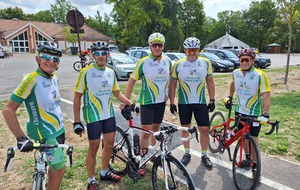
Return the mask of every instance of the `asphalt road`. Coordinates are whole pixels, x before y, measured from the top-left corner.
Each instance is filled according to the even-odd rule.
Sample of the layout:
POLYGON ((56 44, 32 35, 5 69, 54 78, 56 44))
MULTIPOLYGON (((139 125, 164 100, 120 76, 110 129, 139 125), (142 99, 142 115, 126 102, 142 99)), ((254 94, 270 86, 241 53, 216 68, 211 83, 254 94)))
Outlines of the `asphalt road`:
MULTIPOLYGON (((229 162, 227 152, 221 155, 219 154, 209 154, 214 166, 211 171, 207 170, 201 163, 200 146, 193 138, 191 145, 192 161, 187 167, 198 189, 218 190, 219 189, 228 190, 235 189, 231 168, 231 162, 229 162)), ((262 180, 258 189, 266 190, 277 189, 285 190, 294 189, 299 189, 300 169, 300 165, 277 158, 262 154, 262 180)), ((36 69, 36 65, 33 54, 22 54, 20 55, 15 55, 9 59, 0 59, 0 100, 4 100, 8 99, 11 93, 16 87, 27 73, 36 69)), ((73 117, 72 105, 73 95, 73 88, 76 82, 78 73, 72 67, 73 63, 78 60, 77 56, 64 56, 61 60, 60 67, 57 72, 57 74, 60 80, 60 91, 62 99, 62 109, 66 116, 72 119, 73 117)), ((287 55, 277 54, 262 54, 266 57, 271 58, 272 64, 270 68, 275 68, 284 67, 286 64, 287 55)), ((179 160, 184 153, 183 146, 178 146, 181 142, 176 141, 172 144, 175 146, 172 152, 179 160)), ((290 65, 300 65, 300 55, 291 55, 290 65)), ((126 121, 121 117, 117 108, 116 107, 117 123, 125 127, 126 127, 126 121)), ((138 118, 136 118, 136 124, 139 125, 138 118)), ((119 82, 123 84, 127 82, 119 82)), ((233 147, 231 152, 233 154, 233 147)))

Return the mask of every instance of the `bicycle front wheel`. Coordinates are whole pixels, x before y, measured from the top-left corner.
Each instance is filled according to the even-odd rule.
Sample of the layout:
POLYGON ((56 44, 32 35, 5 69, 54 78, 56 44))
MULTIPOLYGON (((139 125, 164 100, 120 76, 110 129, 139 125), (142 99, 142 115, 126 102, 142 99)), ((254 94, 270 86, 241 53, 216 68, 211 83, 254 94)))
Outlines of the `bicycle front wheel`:
POLYGON ((74 70, 79 72, 82 68, 82 63, 80 61, 76 61, 73 65, 74 70))
POLYGON ((37 173, 34 178, 35 182, 34 183, 34 188, 32 189, 37 190, 46 190, 46 188, 43 188, 43 183, 41 182, 43 182, 42 178, 43 178, 41 174, 37 173))
POLYGON ((222 137, 224 130, 225 127, 223 127, 215 128, 214 130, 212 129, 213 127, 221 124, 225 122, 225 117, 223 113, 221 112, 214 112, 210 119, 209 126, 209 138, 210 136, 209 143, 209 148, 212 153, 217 153, 219 150, 219 141, 221 135, 222 137))
POLYGON ((254 139, 249 135, 246 135, 244 143, 244 145, 241 149, 241 138, 235 148, 233 158, 232 169, 233 173, 233 177, 235 185, 238 190, 252 190, 256 189, 260 179, 261 167, 261 159, 259 150, 257 145, 254 139), (242 164, 242 161, 246 159, 245 148, 248 149, 248 153, 251 159, 250 160, 249 165, 242 164), (255 172, 251 166, 253 165, 253 161, 255 161, 256 159, 256 170, 255 172))
POLYGON ((182 163, 170 154, 166 154, 165 161, 166 167, 162 167, 162 165, 162 161, 161 156, 158 156, 154 162, 152 170, 152 179, 153 189, 155 190, 172 189, 179 189, 177 190, 185 189, 194 190, 195 188, 194 183, 191 177, 182 163), (165 173, 167 177, 167 185, 166 187, 166 182, 165 173), (159 169, 160 167, 163 168, 159 169))
POLYGON ((126 133, 123 129, 118 126, 117 125, 116 130, 114 144, 114 145, 110 161, 109 162, 109 169, 115 174, 122 176, 126 175, 128 172, 129 154, 130 156, 131 150, 131 145, 128 137, 126 133))

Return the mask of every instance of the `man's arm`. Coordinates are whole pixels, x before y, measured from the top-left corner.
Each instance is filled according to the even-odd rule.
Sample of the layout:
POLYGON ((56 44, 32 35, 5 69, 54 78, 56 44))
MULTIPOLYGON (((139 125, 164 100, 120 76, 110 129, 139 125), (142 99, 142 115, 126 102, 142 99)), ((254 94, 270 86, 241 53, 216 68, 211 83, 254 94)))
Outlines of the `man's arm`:
POLYGON ((215 99, 215 86, 213 76, 207 76, 206 81, 208 90, 209 98, 211 99, 215 99))
POLYGON ((17 110, 20 106, 21 105, 13 101, 9 100, 2 112, 3 115, 8 126, 10 130, 16 138, 21 137, 22 137, 26 136, 24 132, 21 128, 19 122, 17 118, 16 112, 17 110))
POLYGON ((270 106, 270 92, 264 92, 260 95, 262 95, 262 112, 267 111, 265 112, 269 112, 270 106))
POLYGON ((82 94, 77 92, 74 92, 73 107, 74 118, 74 122, 76 123, 81 121, 80 117, 81 101, 82 94))
POLYGON ((229 88, 229 96, 232 97, 233 97, 235 91, 235 87, 234 82, 231 82, 229 88))
POLYGON ((173 77, 170 77, 169 88, 169 94, 170 100, 170 104, 174 104, 175 95, 176 91, 175 93, 176 90, 177 80, 172 78, 173 77))
POLYGON ((130 99, 131 94, 133 89, 134 83, 135 85, 136 80, 132 78, 129 78, 129 79, 126 86, 125 93, 125 97, 129 99, 130 99))
POLYGON ((116 90, 118 91, 113 91, 114 96, 121 102, 125 104, 130 106, 131 104, 132 106, 132 102, 119 91, 121 90, 116 90))

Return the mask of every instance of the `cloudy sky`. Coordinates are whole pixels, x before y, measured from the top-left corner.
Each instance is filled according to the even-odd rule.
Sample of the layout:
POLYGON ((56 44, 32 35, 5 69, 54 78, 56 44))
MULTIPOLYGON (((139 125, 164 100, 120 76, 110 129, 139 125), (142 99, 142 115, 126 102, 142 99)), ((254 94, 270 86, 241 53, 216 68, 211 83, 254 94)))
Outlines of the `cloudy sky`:
MULTIPOLYGON (((221 11, 228 10, 233 10, 235 11, 248 9, 250 4, 253 0, 202 0, 204 3, 204 8, 206 15, 217 19, 217 13, 221 11)), ((55 0, 0 0, 0 9, 17 6, 23 9, 24 13, 36 13, 42 10, 50 10, 50 4, 54 4, 55 0)), ((74 6, 78 7, 79 11, 85 16, 89 15, 93 17, 96 15, 96 11, 99 10, 101 15, 104 15, 105 12, 109 14, 112 10, 112 5, 105 4, 105 0, 69 0, 74 6)))

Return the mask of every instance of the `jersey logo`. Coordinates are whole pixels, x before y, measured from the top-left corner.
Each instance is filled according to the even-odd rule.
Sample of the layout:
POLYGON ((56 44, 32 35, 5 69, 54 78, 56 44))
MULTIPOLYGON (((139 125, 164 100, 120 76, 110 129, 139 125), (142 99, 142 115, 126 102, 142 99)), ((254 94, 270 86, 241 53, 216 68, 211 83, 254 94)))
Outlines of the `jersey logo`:
POLYGON ((158 69, 158 74, 161 75, 166 75, 168 73, 163 69, 165 68, 162 68, 158 69))
POLYGON ((93 72, 92 75, 93 78, 102 77, 102 75, 100 74, 98 75, 93 72))
POLYGON ((42 84, 43 88, 46 88, 51 86, 51 83, 46 84, 43 80, 42 84))
POLYGON ((194 70, 189 70, 189 75, 193 75, 196 74, 196 69, 192 69, 194 70))
POLYGON ((105 88, 109 86, 108 83, 108 81, 106 80, 101 82, 103 88, 105 88))

